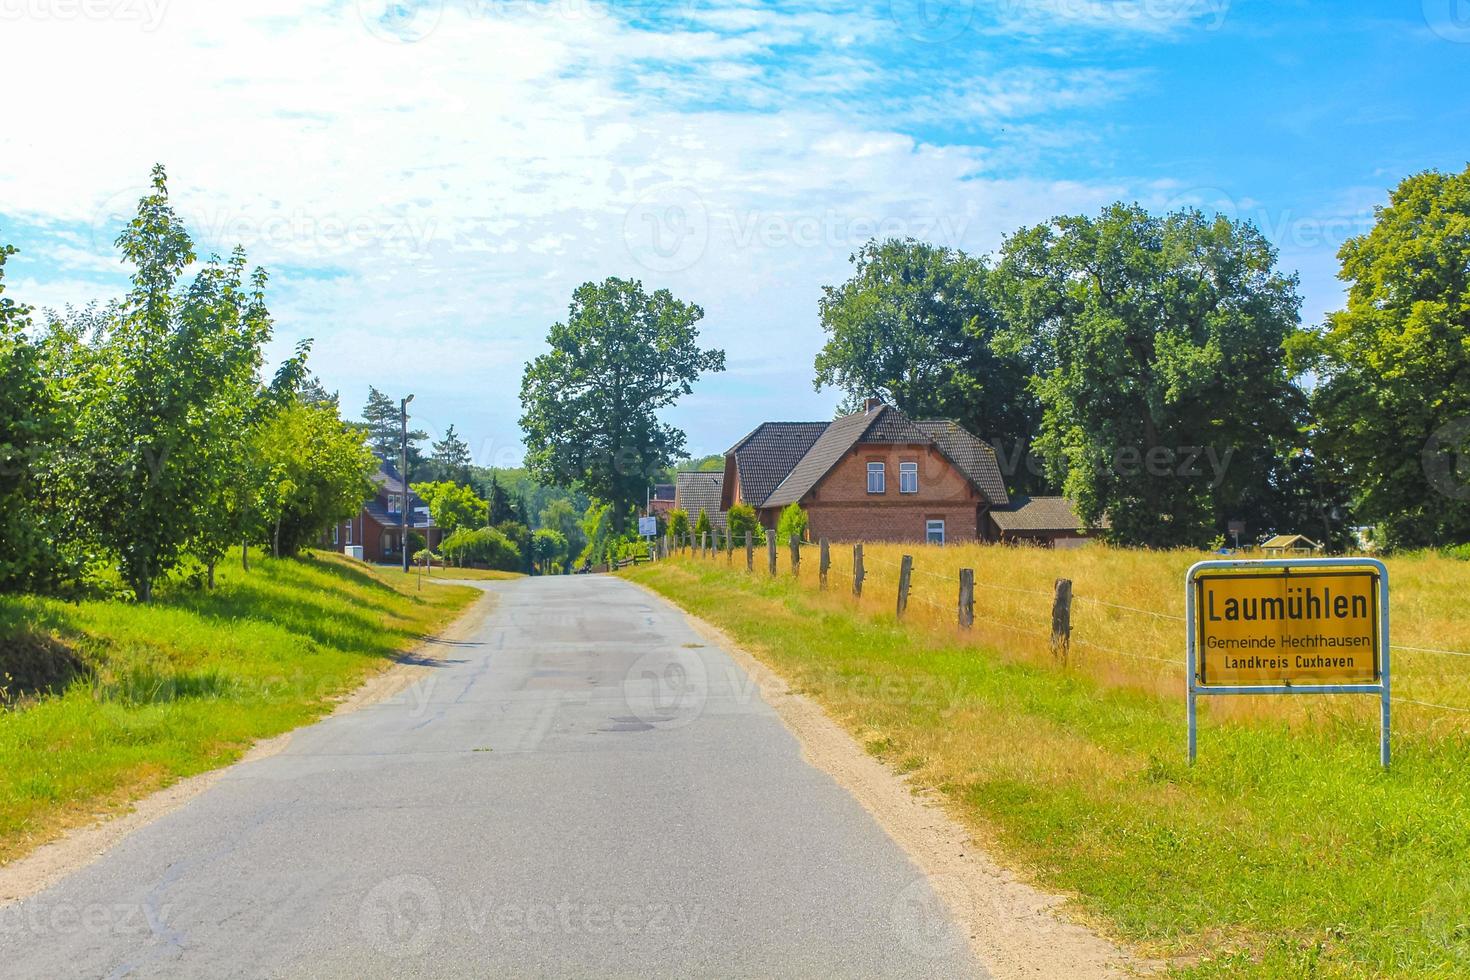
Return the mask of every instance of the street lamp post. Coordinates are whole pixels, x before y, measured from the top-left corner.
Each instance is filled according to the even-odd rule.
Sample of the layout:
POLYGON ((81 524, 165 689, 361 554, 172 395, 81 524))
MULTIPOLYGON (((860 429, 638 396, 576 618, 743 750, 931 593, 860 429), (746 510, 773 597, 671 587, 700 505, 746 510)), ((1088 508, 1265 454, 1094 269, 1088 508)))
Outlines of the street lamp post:
POLYGON ((408 538, 409 479, 407 449, 408 445, 407 422, 407 405, 412 402, 415 395, 411 394, 400 401, 400 419, 401 425, 400 448, 400 476, 402 484, 402 492, 400 504, 400 543, 402 571, 407 574, 409 567, 408 538))

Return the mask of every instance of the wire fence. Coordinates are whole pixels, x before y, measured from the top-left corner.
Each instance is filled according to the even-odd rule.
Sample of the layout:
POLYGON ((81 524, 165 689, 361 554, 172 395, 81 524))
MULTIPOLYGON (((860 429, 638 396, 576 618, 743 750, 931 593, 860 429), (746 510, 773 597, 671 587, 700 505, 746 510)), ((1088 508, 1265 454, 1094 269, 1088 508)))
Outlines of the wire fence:
MULTIPOLYGON (((902 602, 904 564, 867 551, 859 558, 851 545, 830 545, 826 550, 825 589, 835 594, 847 594, 861 607, 875 612, 909 610, 904 618, 914 626, 961 632, 982 640, 989 631, 1031 643, 1033 652, 1066 657, 1071 648, 1126 664, 1147 664, 1181 680, 1185 671, 1183 626, 1186 620, 1179 612, 1137 605, 1102 596, 1070 591, 1069 630, 1063 640, 1052 631, 1056 592, 970 576, 973 591, 992 598, 979 602, 971 594, 967 616, 965 587, 958 575, 933 572, 913 556, 907 556, 908 580, 902 602), (860 584, 855 580, 860 559, 862 574, 860 584)), ((1470 714, 1470 672, 1449 669, 1447 664, 1470 657, 1470 650, 1393 643, 1389 649, 1410 658, 1396 657, 1395 687, 1409 692, 1392 696, 1393 703, 1457 715, 1470 714), (1435 660, 1447 665, 1437 673, 1424 662, 1435 660)), ((704 550, 697 541, 685 543, 668 541, 663 550, 665 555, 724 557, 742 572, 747 567, 744 542, 729 547, 722 541, 704 550)), ((823 571, 818 544, 806 543, 799 548, 797 572, 802 585, 815 589, 823 571)), ((769 544, 753 544, 749 567, 754 574, 769 574, 771 567, 769 544)), ((780 543, 776 549, 775 573, 790 577, 793 569, 789 543, 780 543)))

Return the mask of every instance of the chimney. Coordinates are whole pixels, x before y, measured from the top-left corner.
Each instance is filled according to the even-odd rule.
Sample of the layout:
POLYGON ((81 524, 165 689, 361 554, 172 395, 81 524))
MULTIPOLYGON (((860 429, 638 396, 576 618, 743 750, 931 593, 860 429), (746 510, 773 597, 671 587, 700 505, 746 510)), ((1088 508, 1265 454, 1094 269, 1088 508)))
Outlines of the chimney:
POLYGON ((876 397, 868 397, 865 402, 865 413, 870 414, 883 405, 883 399, 876 397))

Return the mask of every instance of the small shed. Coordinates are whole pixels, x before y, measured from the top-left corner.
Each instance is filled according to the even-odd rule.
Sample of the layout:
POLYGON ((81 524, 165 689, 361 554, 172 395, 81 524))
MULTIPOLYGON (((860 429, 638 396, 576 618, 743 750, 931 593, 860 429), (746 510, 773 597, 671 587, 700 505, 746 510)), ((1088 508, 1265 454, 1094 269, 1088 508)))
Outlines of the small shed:
POLYGON ((1280 555, 1289 554, 1309 554, 1321 549, 1323 545, 1299 534, 1290 535, 1276 535, 1261 544, 1261 550, 1268 554, 1280 555))

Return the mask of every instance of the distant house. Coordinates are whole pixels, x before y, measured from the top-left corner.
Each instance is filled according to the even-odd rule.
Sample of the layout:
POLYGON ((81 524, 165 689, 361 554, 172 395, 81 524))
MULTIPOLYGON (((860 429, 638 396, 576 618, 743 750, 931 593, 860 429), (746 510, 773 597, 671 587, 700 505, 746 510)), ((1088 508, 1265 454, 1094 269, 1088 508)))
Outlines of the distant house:
POLYGON ((647 512, 646 516, 655 516, 662 520, 666 520, 668 512, 675 508, 676 492, 675 484, 669 483, 660 483, 654 485, 648 500, 647 512))
POLYGON ((1261 550, 1267 554, 1282 555, 1290 553, 1297 554, 1309 554, 1322 548, 1321 544, 1299 534, 1277 535, 1270 538, 1261 544, 1261 550))
POLYGON ((707 513, 714 529, 722 531, 726 526, 726 508, 722 506, 723 473, 717 472, 681 472, 676 475, 674 508, 684 510, 688 515, 691 527, 696 523, 701 509, 707 513))
POLYGON ((993 509, 988 515, 990 528, 987 537, 991 540, 1004 543, 1025 543, 1060 548, 1079 547, 1089 543, 1095 532, 1080 519, 1071 501, 1059 496, 1026 497, 1019 496, 1012 499, 1007 506, 993 509))
POLYGON ((405 506, 409 509, 408 522, 409 529, 424 538, 429 547, 437 549, 442 537, 441 529, 433 525, 426 503, 408 487, 392 464, 383 460, 378 470, 370 478, 375 486, 375 493, 355 517, 330 528, 324 533, 323 546, 342 553, 350 554, 371 563, 401 563, 402 556, 399 544, 401 514, 405 506))
POLYGON ((1010 503, 995 451, 952 420, 913 420, 897 409, 871 398, 862 411, 827 422, 768 422, 756 428, 727 452, 718 508, 722 515, 737 502, 755 507, 762 527, 775 528, 782 509, 796 502, 808 513, 810 536, 844 540, 928 541, 934 543, 983 539, 987 532, 987 514, 1010 503))

